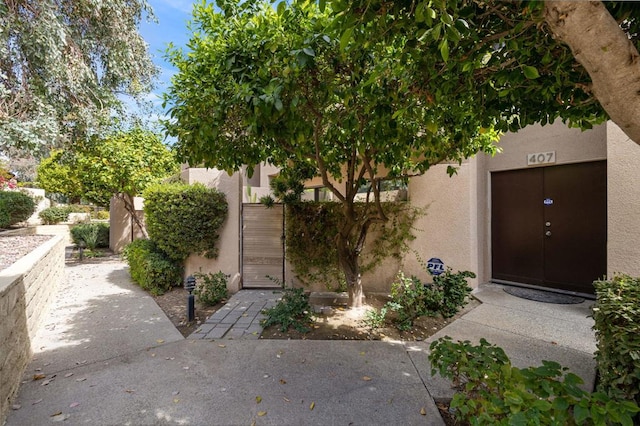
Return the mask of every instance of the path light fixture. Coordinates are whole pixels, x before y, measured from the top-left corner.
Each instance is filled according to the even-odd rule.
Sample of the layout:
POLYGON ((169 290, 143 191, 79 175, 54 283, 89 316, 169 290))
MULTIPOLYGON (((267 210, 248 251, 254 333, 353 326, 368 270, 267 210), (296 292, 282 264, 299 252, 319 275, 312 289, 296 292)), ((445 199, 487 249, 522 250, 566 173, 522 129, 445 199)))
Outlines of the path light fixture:
POLYGON ((196 281, 195 276, 191 275, 186 278, 184 286, 189 293, 187 303, 187 314, 188 322, 194 321, 195 317, 195 307, 193 291, 194 291, 196 285, 196 281))

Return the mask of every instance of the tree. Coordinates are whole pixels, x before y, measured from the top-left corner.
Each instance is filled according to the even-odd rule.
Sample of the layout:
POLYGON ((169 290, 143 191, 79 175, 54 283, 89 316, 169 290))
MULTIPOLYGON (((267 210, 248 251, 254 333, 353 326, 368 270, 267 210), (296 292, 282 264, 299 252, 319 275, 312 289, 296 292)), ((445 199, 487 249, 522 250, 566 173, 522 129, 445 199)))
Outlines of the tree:
POLYGON ((190 163, 227 170, 237 170, 246 163, 250 172, 257 163, 267 161, 280 166, 282 177, 321 177, 323 183, 342 204, 342 223, 336 239, 338 261, 348 285, 351 306, 361 306, 363 293, 359 261, 370 225, 388 220, 380 196, 379 184, 384 181, 421 175, 432 165, 445 161, 457 163, 479 151, 493 152, 497 134, 493 131, 494 119, 484 113, 471 79, 460 85, 457 69, 444 70, 440 81, 420 86, 405 83, 426 63, 411 56, 403 56, 405 40, 399 38, 387 44, 355 45, 350 33, 343 36, 330 28, 330 15, 311 3, 279 4, 276 12, 268 3, 246 2, 241 4, 221 3, 223 12, 216 12, 212 5, 194 5, 193 34, 186 53, 176 49, 169 50, 169 59, 179 69, 165 98, 172 120, 166 123, 168 133, 178 138, 178 155, 190 163), (356 195, 363 185, 370 186, 367 201, 376 208, 355 209, 356 195))
POLYGON ((158 135, 139 128, 126 131, 118 131, 103 138, 94 137, 86 146, 79 149, 73 161, 73 166, 77 168, 82 181, 83 197, 97 205, 108 206, 111 198, 115 196, 122 200, 125 207, 142 232, 146 233, 136 213, 132 198, 139 194, 151 184, 175 174, 178 170, 178 165, 173 154, 163 143, 158 135))
POLYGON ((78 169, 73 167, 64 160, 64 152, 60 150, 52 152, 50 156, 42 160, 37 168, 37 181, 40 187, 48 193, 55 193, 63 195, 67 197, 71 203, 80 203, 83 194, 81 178, 78 169))
POLYGON ((139 227, 144 233, 144 228, 138 219, 133 203, 133 197, 141 194, 148 186, 177 172, 178 168, 174 155, 162 142, 157 134, 138 128, 116 131, 103 138, 95 136, 88 142, 76 146, 75 150, 66 152, 57 151, 41 163, 38 172, 39 183, 45 190, 61 193, 77 200, 81 197, 101 206, 108 206, 112 197, 116 196, 122 200, 125 207, 139 227))
POLYGON ((149 90, 153 77, 158 73, 149 56, 147 46, 136 29, 143 15, 151 16, 151 10, 145 0, 65 1, 42 0, 38 1, 12 0, 0 2, 0 145, 5 152, 10 149, 40 150, 85 137, 96 132, 109 123, 109 115, 122 103, 116 95, 123 94, 136 96, 149 90))
MULTIPOLYGON (((532 123, 547 123, 559 118, 572 126, 588 128, 607 119, 607 113, 636 143, 640 143, 640 62, 638 58, 640 19, 640 5, 632 2, 532 1, 423 0, 416 2, 386 2, 379 0, 366 0, 347 3, 341 0, 328 0, 335 13, 334 25, 344 34, 356 35, 355 45, 365 46, 375 41, 388 43, 397 37, 407 38, 405 54, 432 57, 434 45, 441 50, 442 61, 436 69, 457 67, 461 74, 473 75, 484 96, 482 100, 487 107, 487 113, 499 118, 499 130, 516 130, 532 123)), ((411 77, 416 85, 439 76, 438 71, 428 70, 411 77)))

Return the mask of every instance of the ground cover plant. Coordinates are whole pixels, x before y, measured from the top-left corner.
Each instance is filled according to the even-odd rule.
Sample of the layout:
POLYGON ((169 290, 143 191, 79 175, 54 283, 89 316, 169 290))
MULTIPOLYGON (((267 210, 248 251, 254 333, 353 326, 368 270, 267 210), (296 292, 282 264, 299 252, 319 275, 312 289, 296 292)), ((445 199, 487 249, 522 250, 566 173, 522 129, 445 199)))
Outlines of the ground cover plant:
POLYGON ((305 292, 303 288, 286 288, 282 290, 282 296, 275 306, 264 311, 266 317, 261 323, 262 327, 277 326, 281 332, 285 332, 292 328, 299 332, 304 333, 309 331, 313 321, 312 314, 312 308, 309 302, 309 294, 305 292))

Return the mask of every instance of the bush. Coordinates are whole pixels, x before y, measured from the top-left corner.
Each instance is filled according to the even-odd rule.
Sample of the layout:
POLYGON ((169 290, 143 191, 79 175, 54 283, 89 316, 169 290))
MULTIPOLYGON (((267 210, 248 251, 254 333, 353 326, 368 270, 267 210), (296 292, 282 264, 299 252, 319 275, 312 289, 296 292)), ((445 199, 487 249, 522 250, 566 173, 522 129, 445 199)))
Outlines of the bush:
POLYGON ((311 308, 309 301, 309 295, 305 293, 302 288, 288 288, 283 290, 283 296, 274 307, 262 311, 268 317, 260 322, 263 327, 274 325, 279 325, 280 332, 285 332, 291 327, 302 333, 306 333, 310 330, 308 326, 312 323, 311 308))
POLYGON ((640 410, 634 403, 627 401, 621 402, 613 400, 603 393, 588 393, 578 386, 584 383, 581 378, 567 371, 556 362, 544 361, 542 366, 522 369, 512 367, 511 362, 502 349, 481 338, 479 346, 471 345, 469 341, 453 343, 449 336, 431 343, 429 359, 432 365, 431 375, 438 373, 452 381, 457 391, 450 404, 458 420, 473 425, 527 425, 531 424, 546 425, 599 425, 614 424, 633 425, 633 415, 640 410))
POLYGON ((474 278, 476 274, 466 271, 453 273, 449 268, 443 273, 434 277, 434 284, 423 284, 415 275, 407 279, 401 271, 392 285, 391 294, 391 301, 386 305, 396 313, 397 327, 402 330, 407 330, 413 325, 413 321, 421 316, 435 316, 439 314, 446 318, 453 317, 467 302, 467 298, 472 289, 468 286, 467 278, 474 278))
POLYGON ((36 204, 32 197, 24 193, 16 191, 0 191, 0 228, 4 228, 26 220, 33 214, 36 208, 36 204))
POLYGON ((145 220, 150 238, 156 242, 158 246, 173 259, 182 261, 192 254, 202 255, 209 258, 215 258, 218 254, 217 242, 219 238, 219 231, 227 216, 227 202, 224 194, 213 188, 208 188, 201 184, 188 185, 181 183, 157 185, 148 188, 144 193, 145 201, 144 206, 145 220))
POLYGON ((70 210, 67 206, 57 206, 55 207, 50 207, 41 211, 39 214, 39 216, 45 225, 49 225, 56 224, 67 221, 69 216, 70 210))
POLYGON ((593 309, 597 342, 596 360, 599 378, 597 389, 612 398, 630 400, 640 405, 640 278, 635 278, 625 275, 618 275, 607 281, 598 281, 594 282, 596 293, 596 302, 593 309))
POLYGON ((134 241, 125 247, 123 256, 129 265, 131 277, 140 287, 155 295, 160 295, 167 291, 172 287, 181 285, 182 277, 182 267, 160 250, 154 242, 150 240, 140 239, 134 241))
POLYGON ((110 214, 109 211, 104 210, 100 210, 92 214, 92 218, 93 217, 98 220, 107 220, 110 218, 110 214))
POLYGON ((91 213, 92 211, 92 207, 88 205, 76 204, 70 204, 72 205, 67 206, 71 214, 72 213, 91 213))
POLYGON ((227 287, 227 283, 229 276, 220 271, 214 274, 195 273, 194 276, 196 279, 196 286, 194 293, 200 302, 212 306, 227 298, 228 292, 227 287))
POLYGON ((73 243, 79 246, 81 242, 84 242, 86 247, 92 250, 96 248, 109 248, 109 225, 104 223, 91 223, 89 224, 81 224, 73 227, 70 231, 73 243))

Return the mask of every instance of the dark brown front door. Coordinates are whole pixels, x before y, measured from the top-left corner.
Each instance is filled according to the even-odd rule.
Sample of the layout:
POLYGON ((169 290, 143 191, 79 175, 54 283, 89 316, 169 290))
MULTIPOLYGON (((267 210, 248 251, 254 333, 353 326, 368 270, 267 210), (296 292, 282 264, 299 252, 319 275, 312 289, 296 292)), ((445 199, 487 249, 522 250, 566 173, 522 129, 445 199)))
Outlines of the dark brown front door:
POLYGON ((492 173, 492 275, 493 279, 548 287, 584 293, 593 293, 592 282, 606 274, 606 161, 539 168, 492 173))

